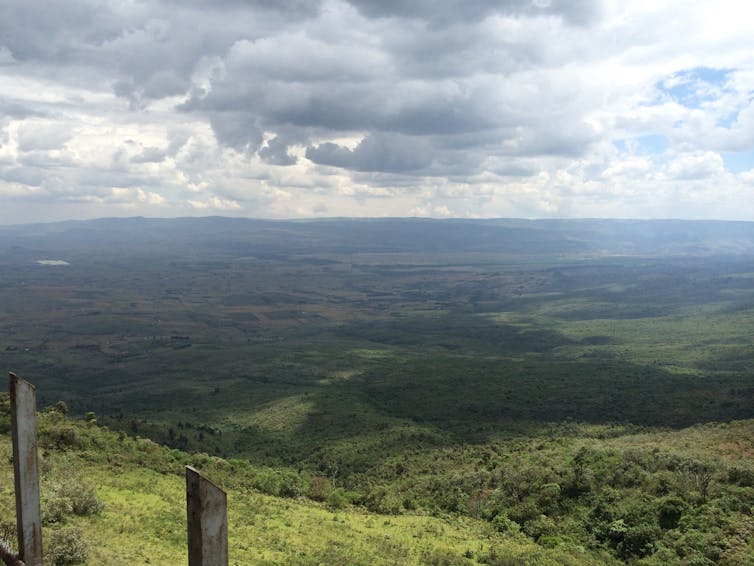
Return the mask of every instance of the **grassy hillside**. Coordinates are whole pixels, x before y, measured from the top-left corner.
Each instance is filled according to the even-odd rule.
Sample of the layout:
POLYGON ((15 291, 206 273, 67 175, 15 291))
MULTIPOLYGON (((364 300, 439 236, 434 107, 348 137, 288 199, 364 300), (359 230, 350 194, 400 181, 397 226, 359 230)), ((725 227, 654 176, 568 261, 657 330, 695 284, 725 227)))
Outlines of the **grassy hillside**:
MULTIPOLYGON (((61 556, 59 563, 107 564, 115 566, 147 563, 165 565, 186 563, 184 465, 194 465, 228 492, 231 564, 326 564, 331 565, 410 564, 495 564, 500 559, 521 559, 530 564, 600 564, 599 555, 573 545, 557 551, 544 549, 522 534, 500 533, 486 521, 447 513, 437 517, 421 512, 386 515, 372 513, 356 503, 360 498, 356 494, 336 493, 310 476, 253 466, 247 462, 185 453, 159 446, 147 439, 128 437, 87 422, 69 420, 54 408, 39 414, 42 483, 43 534, 48 555, 61 556), (281 479, 288 484, 282 489, 287 497, 269 495, 264 492, 280 492, 281 479), (65 550, 73 551, 71 561, 65 561, 65 550), (325 501, 318 501, 326 490, 331 490, 325 501)), ((13 489, 5 488, 0 495, 4 536, 13 542, 13 489)), ((8 437, 7 395, 0 398, 3 407, 0 453, 8 463, 12 452, 8 437)), ((2 485, 13 486, 11 465, 0 469, 2 485)))
MULTIPOLYGON (((750 564, 754 555, 754 465, 754 421, 701 425, 682 430, 631 434, 609 427, 572 426, 558 434, 484 445, 470 445, 461 450, 426 449, 399 461, 385 461, 385 482, 366 493, 335 488, 328 479, 306 473, 255 466, 246 461, 188 454, 98 427, 94 422, 71 421, 54 408, 39 414, 44 534, 47 552, 61 563, 120 564, 148 563, 166 565, 185 563, 185 511, 183 467, 191 463, 228 491, 231 564, 386 564, 533 564, 750 564), (66 562, 65 551, 83 559, 66 562)), ((5 537, 12 537, 13 492, 7 487, 0 495, 5 537)), ((7 463, 11 455, 5 396, 0 451, 7 463)), ((11 466, 1 468, 1 484, 12 487, 11 466)))

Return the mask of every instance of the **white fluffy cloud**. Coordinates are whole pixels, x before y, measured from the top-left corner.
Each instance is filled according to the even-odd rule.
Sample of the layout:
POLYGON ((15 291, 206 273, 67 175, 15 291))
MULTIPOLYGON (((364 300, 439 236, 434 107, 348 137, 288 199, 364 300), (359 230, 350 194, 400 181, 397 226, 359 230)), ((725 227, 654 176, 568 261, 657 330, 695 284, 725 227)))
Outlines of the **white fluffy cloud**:
POLYGON ((7 0, 0 11, 0 223, 90 216, 224 214, 264 217, 337 216, 614 216, 754 219, 751 172, 754 168, 754 51, 745 6, 731 0, 687 2, 681 10, 671 1, 557 0, 485 0, 401 3, 366 0, 288 0, 280 2, 137 2, 74 0, 7 0))

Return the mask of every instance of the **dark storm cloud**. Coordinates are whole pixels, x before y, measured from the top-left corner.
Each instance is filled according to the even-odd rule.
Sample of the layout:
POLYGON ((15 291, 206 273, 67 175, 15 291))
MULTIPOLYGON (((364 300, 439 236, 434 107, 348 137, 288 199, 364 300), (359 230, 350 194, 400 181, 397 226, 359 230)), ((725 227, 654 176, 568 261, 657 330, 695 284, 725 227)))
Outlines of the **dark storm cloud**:
POLYGON ((322 0, 165 0, 164 4, 173 5, 177 7, 184 7, 188 5, 200 9, 208 9, 231 10, 252 8, 266 12, 283 13, 287 18, 302 19, 311 18, 319 13, 322 4, 322 0))
POLYGON ((427 81, 398 84, 386 82, 346 82, 323 80, 310 83, 265 83, 267 88, 251 86, 241 94, 234 86, 238 84, 235 75, 214 84, 212 93, 205 98, 188 103, 184 108, 208 111, 213 118, 213 126, 222 140, 232 146, 237 145, 234 139, 228 138, 222 128, 215 127, 214 119, 231 122, 231 118, 221 116, 227 112, 234 112, 235 119, 243 119, 243 115, 256 115, 263 126, 272 129, 289 125, 305 128, 315 128, 334 132, 343 131, 373 130, 417 135, 456 134, 479 131, 494 127, 503 118, 491 108, 484 89, 470 86, 467 93, 455 92, 455 85, 445 85, 427 81))
MULTIPOLYGON (((546 84, 528 84, 539 77, 514 77, 518 71, 546 64, 552 54, 541 50, 536 34, 507 38, 496 26, 479 21, 495 13, 522 19, 519 28, 532 16, 558 15, 570 23, 590 21, 598 13, 593 2, 551 3, 542 8, 529 2, 500 2, 446 3, 354 3, 364 19, 349 12, 343 4, 333 4, 328 18, 308 21, 304 27, 253 40, 245 39, 235 42, 223 59, 222 70, 213 75, 207 89, 197 90, 181 109, 207 115, 219 142, 230 147, 254 151, 261 144, 261 130, 275 134, 284 129, 297 131, 298 144, 308 147, 307 155, 312 161, 358 171, 427 172, 425 158, 397 159, 406 149, 398 140, 421 136, 423 150, 449 153, 455 145, 458 155, 442 155, 428 171, 439 175, 463 163, 479 163, 480 158, 461 155, 463 145, 471 151, 497 144, 494 151, 513 155, 550 153, 570 156, 584 151, 591 138, 570 124, 552 138, 553 104, 561 104, 546 84), (352 152, 346 148, 308 141, 352 133, 367 134, 364 144, 352 152), (440 17, 448 20, 448 25, 441 29, 416 25, 440 17), (379 19, 390 16, 399 18, 386 27, 379 19)), ((288 144, 279 140, 261 150, 260 156, 268 162, 281 165, 292 164, 288 144)), ((581 111, 568 103, 562 113, 573 110, 581 111)))
POLYGON ((127 22, 118 22, 115 14, 108 9, 96 10, 87 2, 74 0, 64 2, 60 0, 28 0, 3 2, 0 6, 0 44, 5 46, 17 61, 38 60, 63 62, 74 60, 82 54, 77 52, 83 45, 90 44, 96 45, 118 36, 127 22))
POLYGON ((36 71, 65 82, 90 81, 96 75, 105 82, 90 87, 112 86, 118 95, 131 99, 154 99, 185 93, 190 87, 189 80, 197 65, 204 58, 224 55, 235 42, 244 39, 255 40, 277 32, 303 19, 314 17, 319 11, 318 3, 307 2, 183 2, 157 1, 148 3, 94 2, 87 0, 15 0, 0 3, 0 48, 5 47, 18 63, 36 65, 36 71))
MULTIPOLYGON (((548 65, 553 52, 543 49, 539 34, 513 33, 494 19, 499 16, 520 30, 536 24, 546 30, 591 23, 600 16, 596 1, 587 0, 466 0, 401 2, 393 1, 223 0, 219 2, 165 0, 148 3, 100 2, 95 6, 88 0, 19 0, 0 7, 0 42, 29 74, 56 76, 56 80, 108 90, 128 101, 131 111, 146 109, 151 101, 186 95, 179 110, 208 121, 219 144, 249 154, 256 153, 267 163, 286 167, 297 163, 290 146, 304 147, 310 161, 347 170, 432 175, 474 173, 486 155, 577 155, 593 140, 578 122, 579 108, 565 107, 576 115, 563 125, 548 107, 560 103, 537 77, 516 77, 516 72, 548 65), (363 139, 353 150, 326 141, 345 136, 363 139)), ((58 134, 47 140, 28 134, 20 142, 21 149, 61 146, 58 134)), ((131 163, 159 163, 165 156, 153 146, 130 158, 131 163)))
POLYGON ((306 154, 307 158, 317 163, 361 171, 406 172, 422 170, 428 167, 432 162, 432 148, 423 138, 411 138, 406 136, 390 135, 369 135, 361 141, 356 148, 352 150, 332 143, 325 143, 315 147, 308 148, 306 154))
POLYGON ((515 15, 555 15, 560 16, 570 23, 582 25, 592 22, 599 14, 598 3, 594 0, 555 0, 540 2, 532 0, 452 0, 440 3, 433 0, 417 0, 410 2, 399 0, 347 0, 367 17, 393 17, 419 19, 438 24, 446 24, 462 21, 477 21, 492 14, 515 15))
POLYGON ((263 133, 257 124, 257 119, 251 112, 213 112, 210 117, 210 122, 213 130, 218 140, 235 149, 241 151, 255 151, 261 146, 263 139, 263 133))
POLYGON ((279 136, 270 139, 265 146, 259 150, 259 156, 266 162, 270 164, 283 166, 294 165, 297 161, 296 157, 291 155, 288 150, 288 145, 284 139, 279 136))

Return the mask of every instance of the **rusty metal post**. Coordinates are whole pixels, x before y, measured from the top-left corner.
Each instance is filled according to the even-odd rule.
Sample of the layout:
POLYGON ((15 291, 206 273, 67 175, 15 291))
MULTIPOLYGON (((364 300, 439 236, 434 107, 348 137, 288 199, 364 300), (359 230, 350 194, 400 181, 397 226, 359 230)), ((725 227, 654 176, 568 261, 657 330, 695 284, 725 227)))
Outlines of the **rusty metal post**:
POLYGON ((33 385, 10 372, 10 389, 14 470, 19 557, 28 566, 42 566, 42 541, 40 511, 40 500, 36 424, 36 400, 35 389, 33 385))
POLYGON ((186 466, 187 531, 188 541, 188 566, 228 566, 227 494, 201 475, 197 470, 190 466, 186 466))

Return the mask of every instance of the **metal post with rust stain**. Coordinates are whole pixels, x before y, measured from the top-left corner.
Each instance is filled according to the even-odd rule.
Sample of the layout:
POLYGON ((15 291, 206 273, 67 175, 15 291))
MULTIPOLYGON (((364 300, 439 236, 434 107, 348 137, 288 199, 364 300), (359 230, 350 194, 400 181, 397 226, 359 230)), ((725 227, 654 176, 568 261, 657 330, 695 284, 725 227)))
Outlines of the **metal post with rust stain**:
POLYGON ((36 398, 34 386, 13 373, 10 373, 10 391, 12 426, 13 453, 19 557, 28 566, 42 566, 42 542, 36 426, 36 398))
POLYGON ((228 566, 227 494, 201 475, 199 471, 190 466, 186 466, 187 533, 188 537, 188 566, 228 566))

